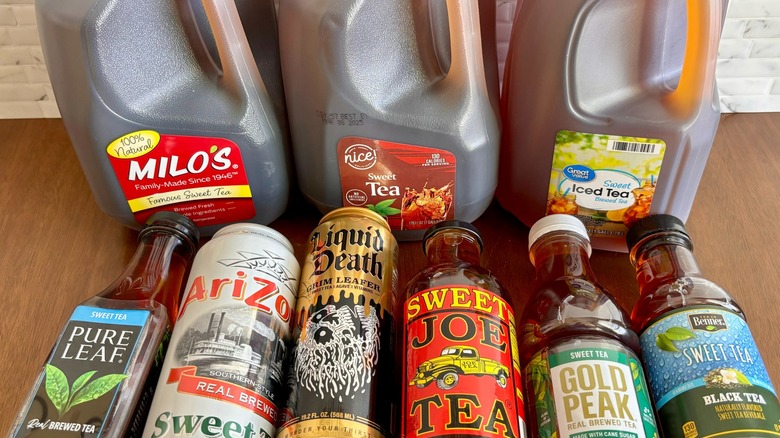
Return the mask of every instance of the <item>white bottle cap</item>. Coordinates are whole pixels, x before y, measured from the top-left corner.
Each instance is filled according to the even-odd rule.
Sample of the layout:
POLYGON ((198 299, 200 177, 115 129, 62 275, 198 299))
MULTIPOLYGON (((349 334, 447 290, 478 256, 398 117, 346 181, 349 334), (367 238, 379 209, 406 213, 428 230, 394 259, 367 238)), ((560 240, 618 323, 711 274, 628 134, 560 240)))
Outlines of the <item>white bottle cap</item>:
POLYGON ((591 256, 591 249, 590 242, 587 230, 582 222, 574 216, 565 214, 554 214, 546 216, 534 223, 529 232, 529 250, 538 239, 549 233, 557 231, 569 231, 578 234, 588 242, 587 249, 588 256, 591 256))

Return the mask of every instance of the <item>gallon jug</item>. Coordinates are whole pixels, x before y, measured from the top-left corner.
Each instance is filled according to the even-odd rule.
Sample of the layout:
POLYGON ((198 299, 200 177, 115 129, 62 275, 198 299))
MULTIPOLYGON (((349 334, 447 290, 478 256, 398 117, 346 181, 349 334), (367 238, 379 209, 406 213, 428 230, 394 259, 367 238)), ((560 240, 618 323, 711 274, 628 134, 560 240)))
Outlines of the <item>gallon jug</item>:
POLYGON ((715 82, 715 66, 723 11, 721 0, 524 0, 518 4, 503 84, 502 111, 504 129, 500 157, 498 202, 529 226, 546 214, 561 213, 577 215, 587 226, 594 248, 626 252, 626 228, 638 219, 652 213, 668 213, 687 219, 719 123, 719 106, 715 82))
POLYGON ((116 0, 36 0, 36 8, 44 55, 63 120, 97 203, 109 215, 127 226, 137 228, 156 210, 171 210, 187 215, 208 235, 226 223, 240 221, 269 223, 285 210, 289 188, 289 170, 279 112, 267 90, 281 85, 263 81, 250 51, 234 1, 203 0, 207 21, 191 15, 194 9, 185 1, 135 0, 131 2, 116 0), (186 27, 198 21, 207 23, 218 53, 219 65, 207 61, 208 38, 193 38, 194 33, 186 27))
POLYGON ((302 193, 323 212, 342 206, 365 206, 386 217, 398 239, 420 239, 428 226, 446 219, 474 220, 488 207, 497 183, 498 140, 497 81, 487 78, 486 69, 496 74, 495 56, 495 36, 490 37, 492 60, 484 61, 478 1, 474 0, 348 0, 332 1, 286 0, 279 4, 279 21, 282 68, 298 182, 302 193))

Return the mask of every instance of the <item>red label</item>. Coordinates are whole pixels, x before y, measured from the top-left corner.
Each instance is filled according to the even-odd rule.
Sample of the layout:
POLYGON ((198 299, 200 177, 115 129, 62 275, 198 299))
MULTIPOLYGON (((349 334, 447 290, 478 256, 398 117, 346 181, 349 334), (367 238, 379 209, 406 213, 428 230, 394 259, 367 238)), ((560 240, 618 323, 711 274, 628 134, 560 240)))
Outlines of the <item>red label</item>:
POLYGON ((508 303, 494 293, 465 285, 453 285, 420 291, 405 302, 405 355, 403 431, 406 437, 466 435, 517 438, 524 436, 524 414, 514 316, 508 303))
POLYGON ((358 137, 343 137, 338 144, 338 156, 344 206, 365 206, 386 217, 392 230, 415 230, 426 229, 437 222, 454 218, 456 160, 453 154, 444 150, 358 137))
POLYGON ((171 369, 166 384, 178 383, 177 390, 180 393, 206 397, 230 403, 247 409, 264 418, 272 424, 276 422, 277 412, 274 403, 255 392, 234 384, 220 380, 196 375, 197 367, 193 366, 184 367, 171 369))
POLYGON ((199 226, 215 225, 249 219, 256 215, 240 150, 234 142, 221 138, 162 135, 150 129, 127 134, 112 142, 106 150, 129 206, 137 221, 142 223, 157 210, 171 210, 188 216, 199 226))

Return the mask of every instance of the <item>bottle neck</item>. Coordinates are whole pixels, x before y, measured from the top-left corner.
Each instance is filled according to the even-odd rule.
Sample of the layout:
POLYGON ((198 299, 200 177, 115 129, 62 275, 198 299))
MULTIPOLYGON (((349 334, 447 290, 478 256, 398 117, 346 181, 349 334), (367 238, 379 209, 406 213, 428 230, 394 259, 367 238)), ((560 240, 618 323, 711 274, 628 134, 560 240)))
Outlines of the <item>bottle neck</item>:
POLYGON ((446 263, 456 264, 462 262, 476 265, 480 265, 481 248, 476 238, 469 233, 456 229, 451 229, 438 232, 426 241, 426 253, 429 265, 435 264, 446 263))
POLYGON ((592 271, 589 260, 589 243, 581 236, 566 232, 559 232, 544 236, 534 243, 530 251, 531 261, 536 269, 536 282, 543 282, 557 279, 563 277, 574 277, 584 279, 595 283, 595 276, 592 271))
POLYGON ((701 270, 693 254, 689 241, 671 233, 653 239, 643 244, 638 245, 636 251, 631 253, 631 257, 636 267, 637 282, 640 288, 640 294, 646 291, 654 291, 664 284, 670 284, 683 277, 696 277, 701 276, 701 270))
POLYGON ((186 270, 193 255, 190 245, 179 236, 165 232, 158 231, 149 233, 141 239, 133 257, 124 272, 107 288, 98 295, 104 298, 134 301, 154 301, 166 307, 170 323, 175 322, 178 312, 181 284, 186 270))

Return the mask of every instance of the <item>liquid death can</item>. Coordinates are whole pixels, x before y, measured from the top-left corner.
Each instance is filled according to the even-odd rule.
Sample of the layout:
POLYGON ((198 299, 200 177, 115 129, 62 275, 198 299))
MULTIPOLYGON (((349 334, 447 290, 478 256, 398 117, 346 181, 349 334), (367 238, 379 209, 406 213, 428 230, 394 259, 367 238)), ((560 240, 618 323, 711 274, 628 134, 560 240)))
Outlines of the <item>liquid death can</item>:
POLYGON ((391 416, 393 352, 391 334, 393 320, 392 313, 397 285, 397 260, 398 246, 384 218, 368 209, 348 207, 335 210, 324 216, 310 236, 309 249, 302 271, 294 330, 295 341, 288 381, 290 392, 278 438, 311 438, 325 436, 336 438, 382 438, 390 433, 391 416))
POLYGON ((143 435, 144 437, 189 436, 239 437, 254 438, 275 436, 279 404, 283 397, 283 366, 291 337, 291 323, 300 270, 289 241, 281 234, 267 227, 254 224, 236 224, 221 228, 197 255, 190 274, 181 308, 143 435))

